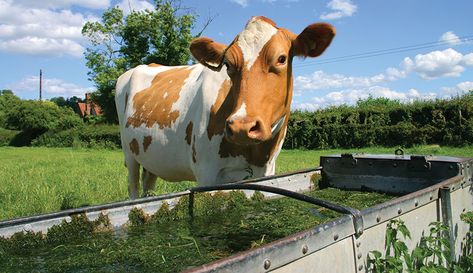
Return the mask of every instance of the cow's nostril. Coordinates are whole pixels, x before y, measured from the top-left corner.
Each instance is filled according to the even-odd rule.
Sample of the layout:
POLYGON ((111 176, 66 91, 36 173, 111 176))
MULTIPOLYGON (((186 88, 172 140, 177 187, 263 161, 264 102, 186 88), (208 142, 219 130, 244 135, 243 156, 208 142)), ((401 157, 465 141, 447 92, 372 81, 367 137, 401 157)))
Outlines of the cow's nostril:
POLYGON ((258 120, 257 120, 254 125, 250 128, 249 132, 249 136, 255 138, 259 136, 262 130, 261 122, 258 120))

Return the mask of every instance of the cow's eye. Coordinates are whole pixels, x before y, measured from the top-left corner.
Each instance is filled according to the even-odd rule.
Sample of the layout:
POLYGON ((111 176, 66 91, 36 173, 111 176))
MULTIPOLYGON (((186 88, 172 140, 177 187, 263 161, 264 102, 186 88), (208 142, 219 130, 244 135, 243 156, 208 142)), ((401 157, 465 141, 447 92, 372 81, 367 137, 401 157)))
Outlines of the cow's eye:
POLYGON ((279 65, 285 64, 286 62, 287 57, 284 55, 280 55, 282 56, 279 56, 277 61, 279 65))

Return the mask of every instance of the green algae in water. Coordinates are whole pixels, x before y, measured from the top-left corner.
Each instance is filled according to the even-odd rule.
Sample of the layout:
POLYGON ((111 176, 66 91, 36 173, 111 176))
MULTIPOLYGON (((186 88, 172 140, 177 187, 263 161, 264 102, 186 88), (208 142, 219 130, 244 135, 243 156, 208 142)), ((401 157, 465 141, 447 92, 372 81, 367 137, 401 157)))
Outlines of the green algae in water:
MULTIPOLYGON (((166 203, 152 216, 147 215, 141 210, 136 209, 130 212, 130 225, 123 231, 114 233, 107 230, 107 218, 90 222, 83 216, 74 217, 72 221, 51 229, 47 236, 32 233, 20 235, 8 240, 0 239, 0 272, 175 272, 203 264, 246 250, 250 249, 315 226, 338 216, 335 212, 306 203, 287 198, 264 200, 256 192, 254 198, 247 199, 241 191, 233 191, 229 193, 217 192, 212 196, 207 193, 196 194, 194 200, 194 218, 190 218, 188 212, 188 197, 182 198, 172 210, 166 203)), ((347 191, 331 188, 305 193, 308 195, 361 209, 389 200, 392 196, 376 193, 347 191)))

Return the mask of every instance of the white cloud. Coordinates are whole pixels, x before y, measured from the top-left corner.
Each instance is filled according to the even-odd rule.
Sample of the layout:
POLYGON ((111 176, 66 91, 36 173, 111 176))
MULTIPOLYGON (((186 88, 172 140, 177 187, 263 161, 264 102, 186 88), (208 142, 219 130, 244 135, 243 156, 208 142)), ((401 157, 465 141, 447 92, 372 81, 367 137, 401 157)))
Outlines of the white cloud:
POLYGON ((473 90, 473 82, 469 81, 465 81, 467 82, 462 82, 458 84, 457 83, 457 88, 462 91, 469 91, 473 90))
POLYGON ((27 54, 34 55, 39 55, 60 56, 66 54, 76 57, 81 57, 84 49, 80 44, 74 41, 67 39, 60 39, 44 38, 32 37, 28 36, 28 37, 5 41, 0 41, 0 51, 15 53, 27 54))
POLYGON ((451 31, 450 31, 443 33, 440 39, 441 42, 444 42, 451 45, 456 45, 461 44, 461 41, 459 37, 451 31))
POLYGON ((380 74, 370 77, 366 77, 348 76, 341 74, 328 74, 320 70, 318 70, 309 75, 305 76, 296 76, 294 83, 294 87, 297 91, 308 90, 330 89, 333 88, 345 88, 366 87, 383 82, 387 80, 386 76, 384 74, 380 74))
POLYGON ((450 48, 442 51, 434 51, 427 54, 417 54, 413 60, 407 56, 401 64, 406 73, 415 72, 419 74, 422 79, 433 79, 441 77, 452 77, 459 76, 465 70, 465 66, 469 66, 473 65, 473 53, 465 55, 456 51, 450 48))
MULTIPOLYGON (((69 10, 59 10, 40 8, 25 6, 31 1, 18 1, 0 0, 0 51, 9 52, 40 55, 45 54, 59 56, 67 54, 76 57, 81 57, 84 49, 81 44, 84 40, 81 34, 81 30, 84 23, 89 20, 98 20, 92 16, 87 17, 80 13, 75 13, 69 10)), ((67 1, 61 4, 66 5, 77 3, 80 1, 67 1)), ((60 1, 54 1, 49 4, 54 5, 60 1)), ((85 6, 90 1, 84 1, 85 6)))
POLYGON ((352 16, 357 10, 357 6, 350 1, 352 0, 331 0, 327 5, 327 7, 333 10, 332 12, 322 14, 319 18, 325 20, 329 20, 338 19, 343 17, 352 16))
POLYGON ((124 11, 125 15, 131 13, 131 11, 142 11, 148 9, 148 10, 152 10, 154 9, 154 5, 149 2, 145 0, 122 0, 117 6, 124 11))
POLYGON ((243 7, 249 6, 248 5, 249 0, 230 0, 230 1, 239 5, 243 7))
POLYGON ((312 111, 331 106, 335 106, 344 104, 353 105, 360 99, 365 99, 371 96, 375 98, 387 98, 404 102, 411 102, 420 99, 434 99, 437 95, 434 93, 422 93, 415 89, 410 89, 405 92, 396 91, 386 87, 378 86, 371 86, 366 88, 356 89, 349 89, 331 92, 323 96, 318 96, 311 98, 309 102, 303 102, 299 103, 295 101, 292 106, 293 109, 298 109, 312 111))
MULTIPOLYGON (((236 3, 242 7, 246 7, 250 4, 250 0, 230 0, 230 2, 236 3)), ((300 2, 298 1, 300 0, 286 0, 282 1, 279 1, 280 2, 286 2, 285 7, 290 7, 290 3, 300 2)), ((259 0, 259 2, 267 3, 272 4, 273 4, 279 0, 259 0)), ((254 3, 255 0, 253 0, 254 3)))
POLYGON ((471 81, 464 81, 466 82, 461 82, 456 85, 457 86, 451 87, 443 87, 442 90, 446 95, 450 96, 454 96, 463 94, 473 90, 473 82, 471 81))
MULTIPOLYGON (((72 6, 76 6, 93 9, 107 9, 110 5, 110 0, 50 0, 46 1, 30 0, 15 0, 15 4, 30 8, 50 8, 55 9, 68 8, 72 6)), ((10 0, 7 0, 7 2, 14 2, 10 0)))
MULTIPOLYGON (((60 79, 52 78, 43 78, 42 84, 43 96, 47 98, 61 96, 66 97, 70 97, 74 96, 83 97, 86 92, 90 92, 94 91, 94 87, 82 87, 75 84, 66 82, 60 79)), ((18 95, 31 95, 39 93, 39 76, 31 76, 25 78, 18 82, 8 85, 7 88, 12 90, 18 95)))
POLYGON ((464 55, 462 60, 461 64, 467 66, 473 66, 473 53, 469 53, 471 54, 464 55))

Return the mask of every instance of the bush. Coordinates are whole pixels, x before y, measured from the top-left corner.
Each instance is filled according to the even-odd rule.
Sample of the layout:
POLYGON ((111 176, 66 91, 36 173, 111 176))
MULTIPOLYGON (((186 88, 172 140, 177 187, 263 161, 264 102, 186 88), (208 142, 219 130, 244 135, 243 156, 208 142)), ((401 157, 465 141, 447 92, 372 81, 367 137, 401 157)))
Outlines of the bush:
POLYGON ((43 133, 49 130, 63 130, 82 126, 83 124, 82 120, 71 109, 57 106, 57 105, 51 102, 43 101, 23 100, 13 107, 6 115, 6 128, 16 130, 29 131, 43 133))
POLYGON ((19 131, 5 129, 0 127, 0 146, 6 146, 10 145, 10 144, 17 134, 19 134, 19 131))
MULTIPOLYGON (((64 107, 60 107, 53 103, 48 101, 16 100, 10 98, 10 101, 15 101, 15 104, 7 103, 8 107, 2 108, 3 110, 4 127, 11 130, 19 130, 22 132, 15 136, 9 144, 13 146, 29 146, 33 140, 48 131, 57 132, 62 130, 66 130, 72 128, 79 128, 83 126, 83 121, 70 108, 64 107)), ((3 94, 0 98, 5 97, 3 94)))
POLYGON ((32 146, 61 147, 75 147, 96 148, 117 149, 121 148, 121 143, 119 129, 117 125, 89 125, 81 128, 75 128, 57 132, 51 131, 40 136, 32 142, 32 146))
POLYGON ((284 148, 297 149, 353 148, 368 146, 402 146, 409 147, 415 145, 430 144, 453 145, 463 146, 473 143, 473 90, 468 94, 447 100, 421 101, 403 104, 395 100, 369 98, 365 100, 358 101, 356 106, 343 105, 336 107, 331 107, 313 112, 292 111, 288 124, 288 129, 284 148))

